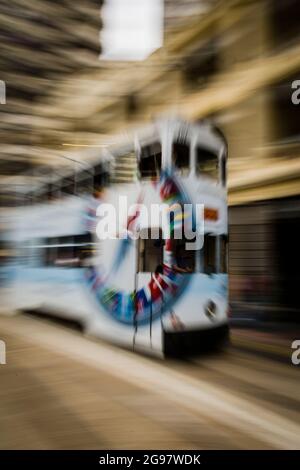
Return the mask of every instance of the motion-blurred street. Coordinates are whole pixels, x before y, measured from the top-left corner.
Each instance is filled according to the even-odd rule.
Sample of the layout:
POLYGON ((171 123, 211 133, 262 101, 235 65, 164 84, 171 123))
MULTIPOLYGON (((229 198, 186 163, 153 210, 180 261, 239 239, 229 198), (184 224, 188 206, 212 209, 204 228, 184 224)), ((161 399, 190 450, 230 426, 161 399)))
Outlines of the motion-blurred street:
POLYGON ((300 434, 299 367, 264 357, 261 353, 246 352, 236 343, 242 344, 242 338, 235 332, 232 337, 232 345, 225 351, 217 354, 184 361, 162 361, 142 356, 83 336, 79 332, 46 320, 23 315, 15 317, 5 316, 0 317, 0 332, 7 345, 7 364, 0 366, 0 448, 5 449, 84 449, 88 448, 107 449, 250 449, 300 448, 300 434))

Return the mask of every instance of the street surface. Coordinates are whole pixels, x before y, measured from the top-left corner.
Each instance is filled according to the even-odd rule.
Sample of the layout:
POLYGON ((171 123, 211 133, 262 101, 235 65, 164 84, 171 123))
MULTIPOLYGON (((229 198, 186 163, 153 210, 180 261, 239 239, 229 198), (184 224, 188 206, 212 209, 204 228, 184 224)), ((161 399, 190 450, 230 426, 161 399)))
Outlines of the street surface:
POLYGON ((226 352, 183 361, 166 361, 145 357, 96 340, 84 337, 80 332, 45 320, 23 315, 13 316, 0 316, 0 338, 5 341, 7 350, 7 365, 0 365, 0 449, 290 449, 300 448, 300 429, 299 366, 270 359, 259 353, 247 352, 237 347, 235 338, 226 352))

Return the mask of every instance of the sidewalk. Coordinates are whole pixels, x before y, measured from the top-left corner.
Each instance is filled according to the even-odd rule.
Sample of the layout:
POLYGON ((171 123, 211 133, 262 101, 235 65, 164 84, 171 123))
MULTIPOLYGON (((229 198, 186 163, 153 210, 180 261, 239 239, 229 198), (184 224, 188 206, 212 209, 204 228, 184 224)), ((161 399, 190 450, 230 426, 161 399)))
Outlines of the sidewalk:
POLYGON ((232 325, 230 329, 231 333, 231 344, 236 348, 245 350, 249 352, 258 353, 269 357, 270 358, 291 363, 291 357, 293 350, 291 346, 294 340, 300 339, 299 324, 296 329, 294 325, 286 326, 288 325, 272 324, 263 324, 264 328, 262 330, 262 325, 257 325, 257 329, 253 325, 244 328, 238 327, 232 325))

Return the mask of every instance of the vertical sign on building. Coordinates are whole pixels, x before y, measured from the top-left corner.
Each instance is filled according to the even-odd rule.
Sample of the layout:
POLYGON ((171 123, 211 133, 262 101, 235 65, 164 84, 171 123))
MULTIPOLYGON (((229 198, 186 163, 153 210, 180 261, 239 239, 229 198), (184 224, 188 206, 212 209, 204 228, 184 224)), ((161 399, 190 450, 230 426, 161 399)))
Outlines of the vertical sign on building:
POLYGON ((0 340, 0 363, 1 365, 5 365, 6 363, 6 345, 4 341, 2 340, 0 340))
POLYGON ((101 51, 100 59, 107 60, 132 61, 143 60, 147 58, 150 54, 163 45, 163 23, 164 17, 163 0, 106 0, 102 6, 101 13, 103 27, 100 33, 101 51))

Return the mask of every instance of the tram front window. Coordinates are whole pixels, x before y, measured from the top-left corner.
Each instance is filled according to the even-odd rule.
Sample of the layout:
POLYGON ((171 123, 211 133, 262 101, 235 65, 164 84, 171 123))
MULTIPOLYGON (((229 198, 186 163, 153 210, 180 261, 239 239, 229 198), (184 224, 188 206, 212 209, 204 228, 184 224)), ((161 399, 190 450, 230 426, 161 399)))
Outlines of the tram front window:
POLYGON ((158 142, 142 147, 141 152, 139 166, 140 177, 143 179, 158 179, 160 174, 162 157, 161 144, 158 142))
POLYGON ((215 181, 219 181, 219 165, 218 156, 210 150, 198 146, 196 150, 196 171, 198 175, 204 176, 209 178, 215 181))
POLYGON ((172 150, 172 162, 175 168, 180 170, 181 174, 183 175, 187 175, 189 171, 190 167, 190 146, 187 144, 183 142, 174 142, 172 150))
POLYGON ((209 274, 216 273, 216 238, 217 237, 206 234, 204 237, 204 243, 203 247, 204 255, 204 272, 205 274, 209 274))
MULTIPOLYGON (((151 229, 145 229, 140 233, 139 244, 139 264, 138 268, 139 272, 155 272, 158 266, 163 264, 163 251, 164 241, 162 237, 162 232, 160 229, 157 238, 151 238, 151 229)), ((152 234, 154 231, 152 228, 152 234)))
POLYGON ((220 272, 223 273, 227 273, 228 271, 228 239, 227 235, 222 235, 220 238, 220 272))
POLYGON ((227 235, 216 235, 206 234, 204 237, 204 243, 202 252, 203 260, 203 265, 204 273, 208 274, 221 273, 227 273, 228 265, 227 261, 228 257, 228 239, 227 235))
POLYGON ((175 264, 174 269, 181 273, 191 273, 195 272, 196 266, 196 256, 197 250, 187 250, 186 248, 187 244, 192 242, 195 240, 188 240, 184 237, 180 239, 172 239, 172 244, 175 264))

